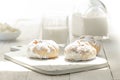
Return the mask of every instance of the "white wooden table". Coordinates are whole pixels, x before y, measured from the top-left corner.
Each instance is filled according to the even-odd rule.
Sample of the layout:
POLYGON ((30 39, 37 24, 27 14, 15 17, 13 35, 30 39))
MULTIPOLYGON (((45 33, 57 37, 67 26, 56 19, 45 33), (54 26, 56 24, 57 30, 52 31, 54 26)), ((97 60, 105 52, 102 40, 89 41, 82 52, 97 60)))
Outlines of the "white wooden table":
POLYGON ((17 27, 22 31, 22 33, 19 38, 15 41, 0 41, 0 80, 118 80, 120 79, 119 74, 120 76, 120 68, 119 70, 120 64, 119 62, 120 58, 120 50, 118 48, 120 47, 118 43, 114 43, 114 39, 113 41, 104 41, 104 50, 105 54, 101 54, 101 56, 107 59, 108 61, 109 66, 105 68, 101 69, 93 70, 85 72, 81 72, 64 75, 56 76, 50 76, 37 73, 27 69, 12 62, 8 61, 4 59, 4 53, 6 53, 10 51, 10 47, 12 46, 19 45, 23 45, 27 44, 32 40, 36 38, 40 38, 41 36, 41 31, 40 24, 38 24, 38 22, 31 23, 31 21, 29 21, 23 22, 25 21, 18 23, 14 26, 17 27))

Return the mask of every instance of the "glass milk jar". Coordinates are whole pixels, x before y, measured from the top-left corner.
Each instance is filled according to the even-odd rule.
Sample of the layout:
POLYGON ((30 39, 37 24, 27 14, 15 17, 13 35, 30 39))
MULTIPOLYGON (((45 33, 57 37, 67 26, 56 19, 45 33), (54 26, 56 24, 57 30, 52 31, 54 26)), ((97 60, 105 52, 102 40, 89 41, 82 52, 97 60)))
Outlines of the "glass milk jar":
POLYGON ((82 20, 83 18, 84 30, 84 34, 88 35, 92 35, 96 37, 96 38, 100 38, 100 39, 108 36, 108 23, 107 18, 106 7, 105 6, 101 1, 97 0, 90 0, 89 8, 86 10, 84 14, 82 20))
POLYGON ((69 34, 68 21, 68 17, 54 16, 45 16, 44 18, 43 16, 42 23, 42 39, 49 40, 53 40, 57 43, 63 46, 67 44, 69 40, 69 34))
POLYGON ((108 38, 108 19, 107 21, 108 17, 107 15, 106 6, 99 0, 83 0, 83 2, 82 0, 80 4, 79 2, 79 7, 76 7, 79 9, 77 9, 78 11, 77 12, 73 12, 72 17, 72 34, 73 38, 79 39, 78 38, 82 35, 91 35, 95 37, 96 38, 102 39, 104 38, 108 38))

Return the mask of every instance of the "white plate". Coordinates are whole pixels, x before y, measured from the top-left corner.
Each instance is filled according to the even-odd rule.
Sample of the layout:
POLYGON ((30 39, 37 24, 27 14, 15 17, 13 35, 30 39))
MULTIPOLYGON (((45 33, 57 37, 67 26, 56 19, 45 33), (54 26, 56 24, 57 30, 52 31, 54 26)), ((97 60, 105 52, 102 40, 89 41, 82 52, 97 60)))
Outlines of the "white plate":
POLYGON ((14 40, 19 36, 21 32, 18 30, 14 32, 0 32, 0 40, 14 40))
POLYGON ((11 61, 16 63, 27 68, 39 73, 41 73, 49 75, 59 75, 72 73, 79 72, 87 71, 92 70, 103 68, 108 66, 107 60, 103 58, 99 57, 96 57, 96 59, 90 61, 76 62, 70 62, 65 60, 64 55, 62 55, 55 59, 44 60, 36 59, 32 59, 27 57, 27 53, 26 52, 27 46, 14 46, 10 48, 12 49, 11 50, 14 52, 5 53, 4 58, 11 61))

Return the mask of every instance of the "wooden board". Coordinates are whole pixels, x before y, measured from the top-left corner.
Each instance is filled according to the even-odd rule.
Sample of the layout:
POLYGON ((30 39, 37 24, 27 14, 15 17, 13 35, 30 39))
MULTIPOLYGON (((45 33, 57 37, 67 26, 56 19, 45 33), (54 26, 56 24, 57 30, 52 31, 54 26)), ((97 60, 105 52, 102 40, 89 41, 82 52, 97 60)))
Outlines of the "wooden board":
POLYGON ((58 58, 54 59, 44 60, 36 59, 32 59, 28 58, 26 54, 27 54, 26 50, 26 46, 15 46, 10 49, 14 52, 5 53, 4 58, 5 56, 5 59, 9 60, 23 66, 39 73, 41 73, 49 75, 56 75, 67 74, 77 72, 81 72, 91 70, 102 68, 107 67, 108 65, 106 59, 100 57, 96 57, 96 59, 90 61, 78 62, 69 62, 65 60, 63 55, 60 55, 58 58))

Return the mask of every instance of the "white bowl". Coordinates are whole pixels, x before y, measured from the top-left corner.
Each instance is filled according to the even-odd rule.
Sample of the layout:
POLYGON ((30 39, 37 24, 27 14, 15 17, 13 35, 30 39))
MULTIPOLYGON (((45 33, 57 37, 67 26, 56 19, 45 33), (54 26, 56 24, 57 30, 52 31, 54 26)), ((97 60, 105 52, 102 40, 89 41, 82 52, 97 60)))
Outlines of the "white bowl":
POLYGON ((0 40, 14 40, 19 36, 21 32, 18 30, 14 31, 16 32, 0 32, 0 40))

